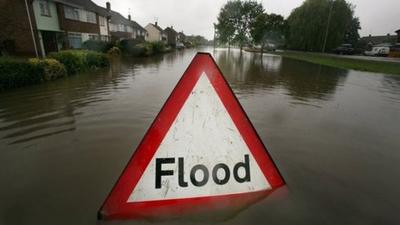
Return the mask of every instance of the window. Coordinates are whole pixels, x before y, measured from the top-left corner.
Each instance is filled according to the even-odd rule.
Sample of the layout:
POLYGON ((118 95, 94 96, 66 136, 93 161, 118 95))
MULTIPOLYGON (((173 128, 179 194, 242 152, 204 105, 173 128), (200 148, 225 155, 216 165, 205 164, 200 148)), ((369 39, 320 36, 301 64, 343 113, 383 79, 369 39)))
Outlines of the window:
POLYGON ((96 14, 92 12, 87 11, 86 13, 87 19, 87 21, 85 22, 92 23, 97 23, 96 18, 96 14))
POLYGON ((82 37, 80 33, 68 33, 68 39, 70 48, 78 49, 81 48, 82 42, 82 37))
POLYGON ((100 26, 105 26, 105 20, 107 20, 103 17, 99 17, 99 20, 100 26))
POLYGON ((40 0, 42 1, 39 1, 40 13, 42 16, 46 16, 51 17, 49 5, 49 2, 44 0, 40 0))
POLYGON ((108 36, 104 35, 101 35, 101 40, 104 41, 108 41, 108 36))
POLYGON ((92 40, 98 40, 98 35, 94 34, 89 34, 89 39, 92 40))
POLYGON ((66 6, 64 6, 64 10, 65 18, 73 20, 79 20, 79 9, 74 8, 66 6))

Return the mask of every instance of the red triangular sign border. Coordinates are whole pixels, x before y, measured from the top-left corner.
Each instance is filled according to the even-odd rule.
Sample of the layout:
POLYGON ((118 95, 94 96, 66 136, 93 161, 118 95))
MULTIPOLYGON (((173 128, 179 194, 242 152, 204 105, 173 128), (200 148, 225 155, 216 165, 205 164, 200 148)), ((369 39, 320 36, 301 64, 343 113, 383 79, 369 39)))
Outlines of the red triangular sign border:
POLYGON ((159 215, 164 212, 167 214, 175 212, 182 213, 185 209, 204 206, 216 203, 230 205, 262 197, 279 187, 284 185, 284 181, 258 135, 240 104, 212 57, 209 53, 198 53, 196 55, 148 130, 143 139, 137 148, 114 187, 103 204, 98 214, 100 219, 129 219, 150 217, 159 215), (248 193, 234 194, 219 196, 201 197, 182 199, 163 200, 159 201, 133 202, 128 203, 127 200, 140 179, 159 146, 194 87, 203 72, 205 73, 213 86, 243 138, 258 164, 271 186, 272 190, 248 193))

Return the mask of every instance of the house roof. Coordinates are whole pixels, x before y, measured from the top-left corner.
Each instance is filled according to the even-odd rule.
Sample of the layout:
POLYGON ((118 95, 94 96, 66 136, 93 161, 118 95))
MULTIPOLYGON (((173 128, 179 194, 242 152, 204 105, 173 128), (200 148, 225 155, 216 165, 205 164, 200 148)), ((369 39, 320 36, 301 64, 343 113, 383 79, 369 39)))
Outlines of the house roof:
POLYGON ((361 38, 361 40, 368 42, 370 42, 375 45, 377 44, 386 43, 395 43, 397 39, 397 35, 384 35, 380 36, 366 36, 361 38))
POLYGON ((165 32, 164 31, 161 27, 156 24, 148 23, 151 25, 161 32, 165 32))
POLYGON ((102 16, 106 16, 105 17, 109 15, 109 12, 104 8, 99 6, 90 0, 55 0, 58 2, 75 7, 80 8, 82 8, 89 11, 95 12, 102 16))
POLYGON ((144 28, 135 21, 132 20, 131 22, 134 28, 138 29, 142 31, 146 31, 144 28))
POLYGON ((131 20, 128 19, 123 16, 119 13, 115 11, 111 11, 111 17, 110 22, 113 24, 123 24, 128 26, 132 26, 133 28, 138 29, 142 31, 145 31, 145 29, 135 21, 131 20))
POLYGON ((177 35, 178 34, 172 27, 168 27, 163 31, 177 35))

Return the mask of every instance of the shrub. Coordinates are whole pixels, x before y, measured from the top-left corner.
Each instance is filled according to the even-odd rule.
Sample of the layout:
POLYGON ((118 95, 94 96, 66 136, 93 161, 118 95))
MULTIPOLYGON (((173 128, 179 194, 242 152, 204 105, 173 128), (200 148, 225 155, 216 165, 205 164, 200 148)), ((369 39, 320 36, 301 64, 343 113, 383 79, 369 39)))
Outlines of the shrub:
POLYGON ((87 51, 86 54, 86 59, 87 67, 91 69, 93 69, 105 67, 109 66, 109 60, 106 54, 91 51, 87 51))
POLYGON ((161 53, 165 51, 165 44, 163 42, 159 41, 155 42, 151 42, 151 43, 153 50, 154 54, 156 54, 161 53))
POLYGON ((19 87, 27 85, 41 83, 44 79, 44 71, 43 67, 38 65, 34 63, 30 63, 26 61, 8 58, 0 58, 0 90, 11 88, 19 87))
POLYGON ((33 59, 29 59, 29 63, 39 67, 43 70, 43 79, 46 81, 53 80, 67 76, 67 72, 63 64, 62 64, 58 61, 54 59, 45 59, 41 60, 36 58, 31 58, 33 59))
POLYGON ((109 65, 109 60, 106 54, 85 50, 65 50, 67 51, 62 51, 49 54, 49 58, 53 58, 64 64, 68 74, 75 74, 86 70, 91 68, 95 68, 104 67, 109 65))
POLYGON ((103 41, 99 40, 87 40, 89 41, 85 41, 82 46, 83 48, 83 49, 100 52, 106 53, 107 51, 113 47, 113 44, 110 42, 103 41))
POLYGON ((117 47, 112 47, 112 48, 108 50, 107 54, 111 56, 120 56, 121 54, 121 50, 117 47))
POLYGON ((143 44, 144 44, 142 40, 132 39, 127 39, 120 41, 118 45, 121 50, 123 54, 131 56, 142 56, 146 55, 146 49, 143 48, 143 44))

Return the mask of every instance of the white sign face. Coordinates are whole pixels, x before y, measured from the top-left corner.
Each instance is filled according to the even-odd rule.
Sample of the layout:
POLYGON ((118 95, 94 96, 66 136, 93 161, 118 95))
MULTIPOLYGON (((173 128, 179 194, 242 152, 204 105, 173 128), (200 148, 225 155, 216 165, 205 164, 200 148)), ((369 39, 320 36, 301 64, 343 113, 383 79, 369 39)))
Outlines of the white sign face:
POLYGON ((203 73, 176 118, 128 199, 127 202, 141 202, 161 200, 189 198, 207 196, 217 196, 253 192, 272 189, 270 184, 265 177, 228 113, 205 73, 203 73))

